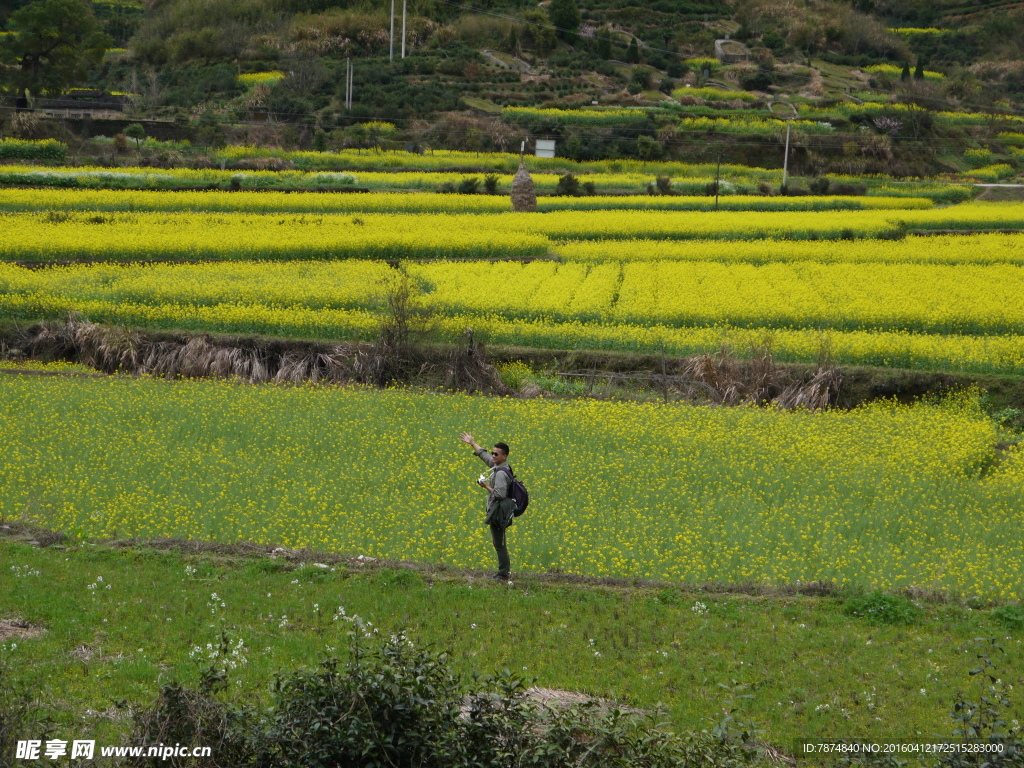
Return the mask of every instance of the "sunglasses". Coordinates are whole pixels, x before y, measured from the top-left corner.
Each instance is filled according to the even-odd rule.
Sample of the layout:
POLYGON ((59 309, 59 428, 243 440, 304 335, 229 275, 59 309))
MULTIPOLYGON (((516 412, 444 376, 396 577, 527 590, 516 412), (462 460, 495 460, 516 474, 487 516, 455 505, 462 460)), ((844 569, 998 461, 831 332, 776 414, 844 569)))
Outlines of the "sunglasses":
POLYGON ((491 451, 490 454, 491 456, 495 457, 499 455, 497 452, 493 451, 491 451))

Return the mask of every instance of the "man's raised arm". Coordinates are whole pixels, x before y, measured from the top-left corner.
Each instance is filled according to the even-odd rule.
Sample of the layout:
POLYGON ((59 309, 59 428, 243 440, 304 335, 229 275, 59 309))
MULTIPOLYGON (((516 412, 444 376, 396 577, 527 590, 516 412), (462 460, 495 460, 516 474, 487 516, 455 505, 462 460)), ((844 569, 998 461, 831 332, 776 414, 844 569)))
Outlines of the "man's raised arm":
POLYGON ((487 451, 475 441, 471 434, 464 432, 459 436, 461 441, 470 445, 478 457, 489 467, 493 466, 493 460, 487 451))

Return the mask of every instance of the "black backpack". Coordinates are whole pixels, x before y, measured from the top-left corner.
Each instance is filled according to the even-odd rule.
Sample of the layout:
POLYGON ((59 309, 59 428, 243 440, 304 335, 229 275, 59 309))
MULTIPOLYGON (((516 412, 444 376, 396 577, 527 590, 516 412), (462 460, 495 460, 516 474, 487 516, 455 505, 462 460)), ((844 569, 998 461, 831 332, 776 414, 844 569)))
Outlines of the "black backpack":
POLYGON ((496 471, 506 471, 510 480, 509 497, 514 499, 516 503, 516 508, 514 512, 515 517, 521 516, 525 511, 529 503, 529 494, 525 485, 515 477, 514 473, 509 465, 505 465, 496 468, 496 471))

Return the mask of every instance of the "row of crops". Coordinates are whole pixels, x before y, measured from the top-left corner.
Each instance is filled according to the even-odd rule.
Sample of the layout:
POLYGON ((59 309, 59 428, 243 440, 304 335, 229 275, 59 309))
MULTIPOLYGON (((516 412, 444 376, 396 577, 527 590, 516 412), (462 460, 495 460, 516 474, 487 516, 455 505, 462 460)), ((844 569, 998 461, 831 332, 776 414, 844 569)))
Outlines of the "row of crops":
MULTIPOLYGON (((345 150, 338 152, 298 152, 250 147, 227 147, 197 160, 206 167, 161 168, 129 166, 110 167, 16 164, 0 165, 0 184, 20 186, 101 189, 181 189, 218 186, 232 189, 347 190, 357 187, 378 191, 426 191, 507 193, 518 164, 518 155, 442 151, 423 154, 397 151, 345 150), (296 170, 259 170, 262 165, 292 166, 296 170)), ((583 194, 656 192, 704 196, 717 178, 721 195, 763 193, 764 188, 776 188, 782 181, 782 170, 730 164, 690 164, 677 162, 620 160, 576 162, 563 158, 526 158, 537 190, 543 194, 556 192, 565 173, 577 175, 583 194)), ((937 202, 954 203, 970 199, 973 193, 970 186, 917 179, 899 181, 883 175, 850 177, 839 174, 826 174, 828 182, 854 185, 862 195, 879 196, 927 197, 937 202)), ((57 141, 0 140, 0 159, 50 159, 54 146, 65 152, 67 147, 57 141)), ((994 180, 1013 174, 1013 166, 1006 163, 986 164, 971 156, 972 176, 994 180)), ((730 131, 728 121, 716 114, 684 118, 692 128, 730 131)), ((777 132, 778 122, 753 114, 739 116, 750 131, 763 134, 777 132)), ((143 149, 159 152, 169 149, 190 150, 189 142, 143 140, 143 149)), ((815 130, 815 123, 808 123, 807 130, 815 130)), ((1001 138, 1021 135, 1002 133, 1001 138)), ((971 150, 975 155, 989 150, 971 150)))
POLYGON ((912 407, 881 404, 851 412, 808 413, 581 401, 516 400, 327 388, 240 387, 225 383, 6 376, 0 379, 0 432, 6 450, 0 468, 0 515, 40 520, 51 527, 92 536, 175 537, 226 541, 245 540, 476 568, 491 564, 480 527, 480 497, 471 483, 472 460, 455 439, 462 429, 485 435, 497 429, 516 448, 516 471, 529 478, 536 508, 512 528, 517 571, 560 570, 597 576, 631 576, 693 582, 791 583, 797 580, 921 587, 1012 599, 1023 597, 1020 510, 1024 504, 1024 454, 1017 453, 993 472, 982 473, 997 435, 995 426, 970 400, 912 407), (411 481, 408 467, 431 467, 411 481))
MULTIPOLYGON (((878 404, 851 412, 799 413, 613 403, 532 401, 320 388, 237 387, 216 383, 111 379, 70 381, 0 376, 0 436, 7 447, 0 468, 0 511, 91 536, 119 533, 260 541, 476 567, 488 565, 491 552, 465 530, 480 518, 463 453, 452 449, 458 431, 499 432, 512 444, 542 511, 514 530, 518 568, 697 581, 831 580, 889 587, 914 585, 1010 598, 1022 597, 1019 531, 1024 454, 1015 450, 997 462, 998 428, 969 397, 939 405, 878 404), (576 482, 588 469, 564 445, 585 445, 603 466, 597 482, 576 482), (420 484, 398 482, 410 460, 436 468, 420 484), (393 461, 395 435, 409 450, 393 461), (69 467, 105 467, 75 474, 69 467)), ((847 200, 827 199, 833 210, 801 210, 802 198, 765 199, 778 210, 585 210, 588 199, 565 199, 571 209, 514 215, 482 196, 393 194, 344 195, 86 190, 7 190, 0 193, 0 316, 20 322, 78 312, 91 320, 129 326, 334 341, 375 336, 387 287, 396 274, 410 277, 440 339, 454 341, 469 327, 490 343, 553 349, 596 349, 688 355, 769 344, 779 360, 814 363, 826 347, 839 363, 1011 375, 1024 371, 1024 234, 983 232, 1024 229, 1022 205, 972 203, 944 208, 913 197, 852 198, 871 209, 840 210, 847 200), (914 230, 976 233, 913 236, 914 230)))
MULTIPOLYGON (((834 331, 896 331, 983 336, 1024 333, 1024 306, 1016 299, 1024 293, 1024 267, 1019 265, 823 264, 812 262, 757 265, 701 261, 586 264, 582 263, 442 262, 405 264, 406 271, 420 284, 425 305, 440 315, 499 315, 513 321, 552 321, 688 328, 723 325, 741 328, 814 329, 826 327, 834 331), (514 290, 495 291, 495 286, 514 286, 514 290)), ((42 271, 0 264, 0 289, 4 298, 16 296, 108 302, 113 308, 123 303, 200 305, 249 304, 279 308, 375 310, 379 284, 387 278, 389 267, 381 262, 319 262, 245 263, 182 265, 76 266, 42 271)))
MULTIPOLYGON (((886 209, 824 212, 785 211, 768 214, 755 211, 690 212, 621 210, 591 211, 567 210, 525 215, 512 213, 406 214, 361 213, 357 215, 261 213, 255 195, 253 213, 173 212, 98 213, 58 210, 10 213, 3 218, 6 237, 0 244, 0 260, 47 261, 75 260, 298 259, 366 258, 370 259, 532 257, 545 255, 560 242, 593 241, 588 258, 594 260, 599 244, 616 260, 646 259, 636 240, 664 241, 669 249, 685 241, 749 241, 886 240, 889 244, 871 246, 878 254, 888 247, 893 256, 886 260, 916 260, 899 254, 927 253, 930 246, 915 238, 903 246, 892 241, 910 231, 976 231, 1024 228, 1024 208, 1018 205, 977 203, 942 209, 886 209)), ((965 255, 964 260, 999 261, 998 253, 990 257, 965 255)), ((730 245, 706 247, 727 252, 730 245)))
MULTIPOLYGON (((187 211, 271 213, 511 213, 512 207, 508 197, 495 195, 431 195, 416 193, 374 193, 335 195, 285 192, 167 191, 139 190, 129 196, 120 190, 19 190, 0 190, 0 211, 157 211, 178 212, 187 211)), ((540 212, 627 209, 645 211, 710 211, 715 209, 745 211, 799 211, 929 209, 934 205, 928 198, 840 196, 792 197, 727 196, 718 200, 708 196, 623 196, 543 197, 537 201, 540 212)))
MULTIPOLYGON (((1024 288, 1020 235, 984 235, 972 237, 913 238, 921 260, 885 260, 901 243, 889 241, 813 241, 804 261, 715 260, 715 247, 738 247, 746 243, 704 243, 687 258, 647 261, 642 247, 630 261, 406 263, 403 269, 416 280, 442 338, 456 339, 468 325, 495 343, 552 348, 588 348, 697 354, 726 343, 740 349, 769 340, 781 359, 813 363, 825 342, 842 363, 1011 374, 1024 365, 1024 319, 1016 299, 1024 288), (833 262, 810 259, 822 248, 832 248, 833 262), (995 256, 989 263, 972 263, 969 258, 987 250, 995 256)), ((27 319, 81 311, 93 319, 122 324, 325 339, 366 338, 376 328, 382 287, 393 270, 379 260, 353 260, 130 265, 94 264, 39 270, 12 265, 0 266, 0 305, 6 315, 27 319)), ((610 247, 601 242, 563 245, 567 252, 585 246, 610 247)))
MULTIPOLYGON (((213 185, 237 187, 241 189, 302 189, 345 190, 356 187, 380 191, 433 191, 445 184, 460 184, 472 179, 481 186, 486 175, 461 173, 450 171, 397 171, 359 170, 350 172, 326 171, 221 170, 216 168, 185 168, 159 169, 127 166, 114 169, 89 166, 60 167, 24 165, 0 165, 0 183, 21 186, 109 189, 171 189, 213 185)), ((623 190, 640 191, 655 182, 657 172, 583 173, 581 181, 593 184, 595 191, 623 190)), ((698 165, 678 167, 669 177, 674 191, 702 193, 719 171, 714 167, 698 165)), ((723 186, 723 194, 740 185, 753 186, 762 181, 781 183, 781 172, 735 166, 720 171, 729 186, 723 186)), ((561 173, 534 172, 532 176, 536 189, 542 192, 552 192, 557 188, 561 173)), ((511 173, 495 172, 493 182, 498 190, 509 191, 513 177, 511 173)), ((912 192, 921 184, 908 184, 901 187, 912 192)))

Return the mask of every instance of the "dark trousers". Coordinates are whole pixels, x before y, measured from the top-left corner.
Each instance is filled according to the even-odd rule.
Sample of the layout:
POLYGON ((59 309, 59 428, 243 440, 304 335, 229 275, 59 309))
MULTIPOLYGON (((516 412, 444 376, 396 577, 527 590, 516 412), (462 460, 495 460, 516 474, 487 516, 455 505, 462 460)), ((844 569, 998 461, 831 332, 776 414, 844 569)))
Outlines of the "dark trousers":
POLYGON ((502 576, 506 576, 510 575, 510 560, 506 542, 506 528, 492 524, 488 527, 490 527, 493 546, 497 554, 499 572, 502 576))

